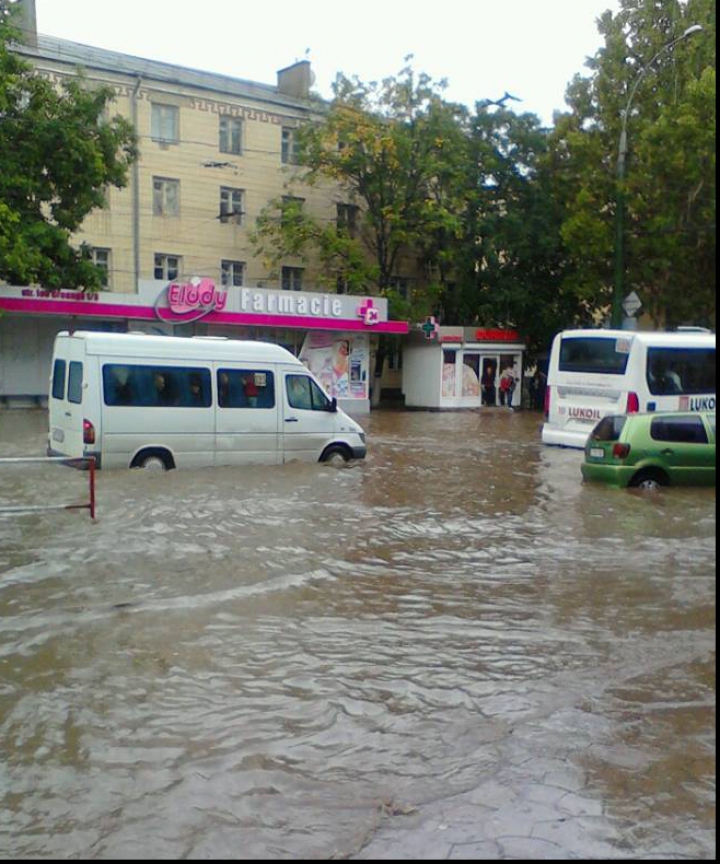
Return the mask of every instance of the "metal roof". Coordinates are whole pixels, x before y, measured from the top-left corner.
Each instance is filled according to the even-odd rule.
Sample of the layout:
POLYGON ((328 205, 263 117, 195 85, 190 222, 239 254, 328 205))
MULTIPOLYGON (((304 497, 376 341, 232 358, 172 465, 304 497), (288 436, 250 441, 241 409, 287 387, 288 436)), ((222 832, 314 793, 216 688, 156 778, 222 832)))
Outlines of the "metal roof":
POLYGON ((101 71, 142 79, 147 82, 158 82, 198 89, 274 105, 306 111, 311 107, 318 108, 323 100, 297 98, 284 94, 275 86, 134 56, 40 34, 37 35, 37 47, 17 43, 12 47, 16 53, 31 59, 42 59, 84 68, 88 70, 101 71))

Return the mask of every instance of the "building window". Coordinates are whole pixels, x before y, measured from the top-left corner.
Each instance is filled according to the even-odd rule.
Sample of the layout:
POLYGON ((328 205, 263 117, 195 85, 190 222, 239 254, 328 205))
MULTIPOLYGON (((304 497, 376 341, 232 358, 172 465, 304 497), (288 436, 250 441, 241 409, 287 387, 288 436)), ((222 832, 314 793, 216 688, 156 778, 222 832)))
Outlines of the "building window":
POLYGON ((291 196, 283 196, 282 203, 282 208, 281 221, 284 228, 294 224, 300 225, 305 199, 291 196))
POLYGON ((337 227, 338 233, 343 233, 352 238, 356 237, 357 233, 359 212, 359 207, 355 205, 343 204, 337 204, 337 227))
POLYGON ((152 108, 151 133, 152 140, 160 142, 176 144, 179 143, 179 108, 175 106, 153 103, 152 108))
POLYGON ((154 216, 175 217, 179 216, 180 181, 157 177, 153 179, 153 212, 154 216))
POLYGON ((223 287, 239 287, 244 284, 245 262, 224 260, 221 263, 221 280, 223 287))
POLYGON ((302 291, 303 268, 286 267, 282 267, 282 289, 289 291, 302 291))
POLYGON ((283 164, 299 164, 299 143, 296 130, 285 126, 282 130, 282 160, 283 164))
POLYGON ((92 257, 93 263, 100 272, 101 286, 106 289, 110 287, 110 274, 111 250, 107 249, 94 248, 92 251, 92 257))
POLYGON ((154 257, 154 279, 164 281, 172 281, 178 279, 181 270, 182 258, 179 256, 156 253, 154 257))
POLYGON ((220 218, 221 222, 226 223, 241 224, 243 215, 244 191, 242 190, 225 187, 221 187, 220 192, 220 218))
POLYGON ((391 278, 389 287, 397 292, 403 300, 409 300, 410 296, 410 279, 403 277, 396 277, 392 279, 391 278))
POLYGON ((242 137, 243 125, 241 119, 225 116, 221 116, 219 123, 219 148, 222 153, 234 154, 238 155, 242 153, 242 137))

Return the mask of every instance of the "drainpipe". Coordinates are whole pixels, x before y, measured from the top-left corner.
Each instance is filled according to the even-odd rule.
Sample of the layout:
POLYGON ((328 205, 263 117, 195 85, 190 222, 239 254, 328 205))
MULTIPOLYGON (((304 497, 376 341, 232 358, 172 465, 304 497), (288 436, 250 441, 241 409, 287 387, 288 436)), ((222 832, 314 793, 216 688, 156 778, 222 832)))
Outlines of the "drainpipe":
MULTIPOLYGON (((140 167, 138 158, 132 166, 132 227, 135 287, 135 293, 138 293, 141 268, 140 235, 140 167)), ((131 121, 136 132, 138 127, 138 97, 142 82, 142 75, 137 75, 137 82, 131 96, 131 121)))

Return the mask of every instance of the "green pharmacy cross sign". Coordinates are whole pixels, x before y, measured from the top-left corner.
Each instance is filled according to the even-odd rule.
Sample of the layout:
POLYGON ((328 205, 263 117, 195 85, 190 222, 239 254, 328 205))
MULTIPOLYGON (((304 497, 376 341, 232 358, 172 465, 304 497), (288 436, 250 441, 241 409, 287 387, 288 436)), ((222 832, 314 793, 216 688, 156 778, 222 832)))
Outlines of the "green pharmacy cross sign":
POLYGON ((425 323, 420 328, 424 333, 427 340, 432 340, 437 338, 440 329, 435 318, 433 317, 427 317, 425 323))

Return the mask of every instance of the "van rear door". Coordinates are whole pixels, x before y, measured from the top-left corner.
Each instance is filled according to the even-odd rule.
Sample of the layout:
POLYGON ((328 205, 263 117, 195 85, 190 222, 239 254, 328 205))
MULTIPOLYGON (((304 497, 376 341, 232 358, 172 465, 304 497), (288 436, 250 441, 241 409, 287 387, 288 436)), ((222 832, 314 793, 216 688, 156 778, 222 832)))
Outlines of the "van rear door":
POLYGON ((69 337, 58 337, 55 349, 49 399, 49 452, 53 455, 79 457, 84 455, 83 430, 84 413, 83 401, 86 390, 84 386, 86 373, 84 344, 82 340, 69 337))

